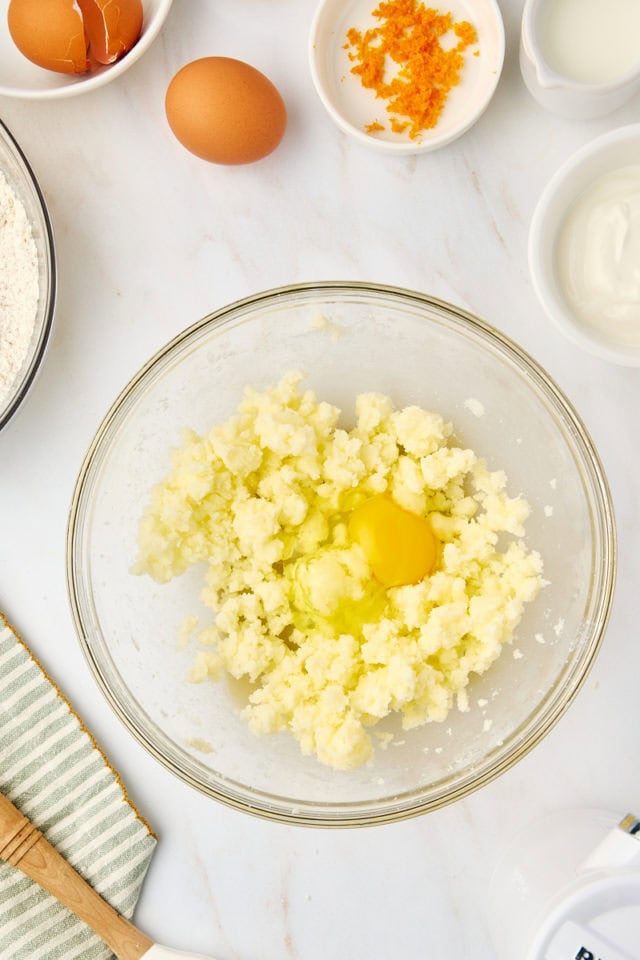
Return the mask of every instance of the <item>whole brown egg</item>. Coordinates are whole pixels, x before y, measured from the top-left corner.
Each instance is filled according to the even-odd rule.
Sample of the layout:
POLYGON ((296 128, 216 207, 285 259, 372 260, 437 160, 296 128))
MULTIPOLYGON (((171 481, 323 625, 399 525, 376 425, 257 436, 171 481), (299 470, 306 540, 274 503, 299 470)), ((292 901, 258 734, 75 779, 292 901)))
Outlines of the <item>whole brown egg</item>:
POLYGON ((177 139, 192 153, 210 162, 229 165, 250 163, 266 156, 276 148, 283 138, 287 121, 286 107, 278 90, 264 74, 243 61, 225 57, 205 57, 187 64, 173 78, 166 92, 165 106, 168 122, 177 139))

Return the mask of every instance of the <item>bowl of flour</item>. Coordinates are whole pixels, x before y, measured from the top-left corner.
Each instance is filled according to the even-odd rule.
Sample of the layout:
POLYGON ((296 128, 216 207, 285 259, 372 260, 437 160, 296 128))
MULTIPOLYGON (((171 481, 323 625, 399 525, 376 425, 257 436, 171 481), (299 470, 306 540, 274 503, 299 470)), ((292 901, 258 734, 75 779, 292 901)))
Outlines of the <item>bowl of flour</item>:
POLYGON ((33 172, 21 149, 5 126, 0 121, 0 430, 6 425, 22 403, 35 378, 45 352, 54 314, 56 277, 53 236, 49 217, 43 197, 33 172))

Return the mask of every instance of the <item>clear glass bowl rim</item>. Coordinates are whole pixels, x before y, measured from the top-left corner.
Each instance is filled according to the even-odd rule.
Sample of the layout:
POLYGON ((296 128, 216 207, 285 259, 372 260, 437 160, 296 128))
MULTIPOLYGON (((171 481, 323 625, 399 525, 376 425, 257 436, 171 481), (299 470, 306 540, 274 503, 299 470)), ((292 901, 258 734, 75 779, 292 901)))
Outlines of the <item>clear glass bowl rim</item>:
POLYGON ((498 330, 469 311, 430 295, 391 285, 351 281, 319 281, 288 285, 263 291, 223 306, 183 330, 155 353, 121 391, 102 420, 83 460, 72 498, 67 529, 67 585, 72 614, 81 648, 97 683, 113 711, 145 749, 184 782, 231 808, 266 819, 295 825, 350 828, 404 820, 444 806, 466 796, 503 774, 543 739, 563 715, 583 685, 598 654, 611 611, 617 570, 617 539, 612 499, 603 466, 582 420, 556 383, 528 353, 498 330), (295 296, 312 300, 314 295, 357 295, 371 298, 384 297, 400 302, 410 302, 444 311, 452 322, 475 333, 481 342, 495 346, 529 376, 565 420, 591 484, 591 494, 598 507, 595 518, 599 528, 602 554, 588 638, 562 688, 548 709, 549 695, 558 692, 555 684, 534 715, 526 737, 485 764, 479 773, 457 775, 455 787, 430 797, 425 787, 393 799, 398 802, 381 801, 335 804, 301 802, 259 792, 244 784, 235 791, 223 777, 217 785, 201 780, 167 755, 152 734, 130 716, 125 703, 120 701, 110 677, 93 650, 82 609, 81 588, 75 546, 88 516, 87 489, 112 429, 149 375, 177 349, 207 328, 219 327, 247 308, 265 307, 295 296))

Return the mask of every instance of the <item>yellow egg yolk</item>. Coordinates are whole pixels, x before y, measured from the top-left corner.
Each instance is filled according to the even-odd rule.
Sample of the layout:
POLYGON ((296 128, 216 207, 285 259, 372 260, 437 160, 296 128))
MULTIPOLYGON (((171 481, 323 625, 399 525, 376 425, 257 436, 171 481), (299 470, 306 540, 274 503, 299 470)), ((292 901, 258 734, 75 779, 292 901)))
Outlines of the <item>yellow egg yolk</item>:
POLYGON ((401 508, 388 495, 377 495, 365 502, 353 511, 349 519, 348 528, 351 539, 362 547, 374 577, 387 588, 417 583, 433 570, 437 556, 437 542, 428 519, 401 508))

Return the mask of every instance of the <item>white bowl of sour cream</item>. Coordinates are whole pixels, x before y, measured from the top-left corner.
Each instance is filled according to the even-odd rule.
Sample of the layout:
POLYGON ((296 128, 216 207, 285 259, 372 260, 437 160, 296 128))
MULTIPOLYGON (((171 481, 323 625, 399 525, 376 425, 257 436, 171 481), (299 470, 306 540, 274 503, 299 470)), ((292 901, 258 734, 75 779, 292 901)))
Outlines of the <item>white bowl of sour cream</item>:
POLYGON ((532 219, 529 237, 529 262, 533 285, 548 316, 572 342, 605 360, 629 366, 640 366, 640 124, 619 128, 597 138, 575 153, 554 175, 542 193, 532 219))

